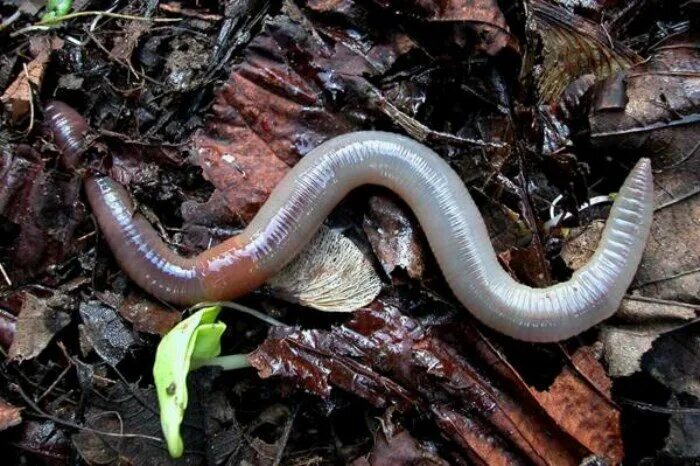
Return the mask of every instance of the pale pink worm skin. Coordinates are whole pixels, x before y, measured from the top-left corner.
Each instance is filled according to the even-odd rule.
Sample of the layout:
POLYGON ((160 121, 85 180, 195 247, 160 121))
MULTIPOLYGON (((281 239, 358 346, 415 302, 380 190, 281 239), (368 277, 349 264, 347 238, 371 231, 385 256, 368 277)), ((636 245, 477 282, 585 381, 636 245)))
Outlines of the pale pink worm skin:
MULTIPOLYGON (((130 278, 149 293, 165 301, 181 304, 236 298, 257 288, 289 262, 311 238, 332 209, 353 189, 366 184, 385 186, 404 199, 417 216, 447 282, 458 299, 470 312, 487 325, 512 337, 528 341, 556 341, 573 336, 609 317, 616 311, 638 268, 650 229, 653 212, 652 174, 649 159, 641 159, 626 179, 613 205, 597 250, 586 265, 575 272, 570 280, 545 288, 532 288, 515 281, 500 265, 479 211, 460 178, 435 152, 418 142, 397 134, 369 131, 350 133, 327 141, 306 155, 279 184, 247 228, 240 234, 194 257, 183 258, 169 248, 143 216, 137 213, 125 188, 107 177, 89 177, 85 183, 87 197, 101 229, 117 260, 130 278)), ((70 123, 81 117, 64 104, 54 103, 47 108, 49 125, 67 141, 73 140, 70 123)))

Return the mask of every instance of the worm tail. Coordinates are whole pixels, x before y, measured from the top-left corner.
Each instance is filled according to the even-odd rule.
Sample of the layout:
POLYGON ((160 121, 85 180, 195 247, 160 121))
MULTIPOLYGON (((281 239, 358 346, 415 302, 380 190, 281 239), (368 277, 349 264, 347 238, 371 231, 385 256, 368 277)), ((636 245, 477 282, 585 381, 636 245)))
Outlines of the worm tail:
POLYGON ((651 167, 649 159, 641 159, 628 176, 613 205, 597 249, 587 264, 576 271, 570 280, 547 288, 531 288, 516 282, 501 269, 493 269, 489 275, 490 286, 488 290, 482 290, 483 301, 480 306, 469 309, 488 325, 516 338, 531 341, 555 341, 571 337, 591 327, 615 313, 633 279, 642 257, 651 226, 653 214, 653 192, 651 167))

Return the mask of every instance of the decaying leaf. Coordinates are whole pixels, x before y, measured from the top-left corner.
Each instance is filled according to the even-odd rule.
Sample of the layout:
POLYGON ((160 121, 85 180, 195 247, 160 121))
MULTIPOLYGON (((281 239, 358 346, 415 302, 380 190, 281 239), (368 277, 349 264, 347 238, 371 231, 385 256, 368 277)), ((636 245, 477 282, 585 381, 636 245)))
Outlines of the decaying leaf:
POLYGON ((700 432, 697 428, 700 421, 700 362, 700 336, 697 331, 697 327, 690 326, 668 333, 655 342, 653 348, 644 358, 643 367, 660 383, 668 388, 672 394, 667 404, 667 409, 671 414, 670 429, 663 449, 666 454, 686 461, 696 459, 700 451, 700 432))
MULTIPOLYGON (((641 154, 651 157, 657 169, 682 165, 687 172, 698 166, 691 159, 698 156, 698 127, 700 120, 700 55, 697 35, 685 34, 676 36, 657 47, 649 59, 627 70, 615 73, 596 87, 593 97, 593 104, 589 117, 591 143, 598 149, 614 150, 615 154, 630 153, 637 156, 641 154)), ((697 177, 697 167, 693 173, 687 175, 697 177)))
POLYGON ((622 377, 631 375, 641 369, 642 356, 651 349, 654 341, 661 335, 674 329, 695 318, 697 314, 693 309, 679 305, 641 301, 632 298, 624 299, 615 317, 614 322, 603 326, 600 337, 604 347, 604 353, 608 368, 609 375, 613 377, 622 377))
POLYGON ((544 103, 551 103, 559 97, 566 87, 580 77, 591 73, 598 79, 602 79, 617 71, 627 68, 640 60, 635 53, 613 40, 603 26, 597 24, 573 12, 573 10, 560 5, 555 5, 545 0, 534 0, 531 4, 536 27, 542 43, 542 67, 537 78, 540 101, 544 103))
POLYGON ((81 303, 80 314, 84 323, 80 327, 85 342, 103 359, 111 365, 117 365, 125 356, 135 341, 131 331, 125 325, 115 310, 97 302, 81 303))
POLYGON ((363 228, 386 274, 390 276, 398 268, 406 272, 411 279, 421 279, 425 269, 425 252, 421 241, 420 228, 414 218, 409 217, 405 210, 390 198, 382 196, 373 196, 369 202, 369 210, 363 221, 363 228))
POLYGON ((16 407, 8 403, 0 398, 0 431, 2 431, 19 424, 22 422, 21 411, 22 413, 22 408, 16 407))
POLYGON ((289 301, 295 302, 321 310, 335 312, 349 312, 369 304, 380 293, 382 284, 374 269, 373 265, 366 252, 362 250, 350 239, 338 231, 322 226, 318 233, 292 262, 267 282, 273 294, 289 301))
POLYGON ((396 432, 387 432, 385 430, 378 432, 375 436, 373 450, 365 457, 359 458, 352 462, 352 466, 387 466, 396 465, 447 466, 449 463, 439 456, 439 453, 420 443, 406 430, 400 430, 396 432))
MULTIPOLYGON (((114 387, 104 397, 92 396, 89 401, 85 415, 85 425, 97 431, 84 430, 72 436, 73 443, 84 460, 92 464, 109 464, 126 463, 136 465, 157 464, 168 465, 173 464, 196 465, 201 464, 201 456, 194 452, 202 450, 205 439, 198 429, 186 425, 183 431, 191 451, 185 452, 184 456, 178 460, 174 460, 169 457, 162 438, 155 394, 153 390, 130 387, 121 384, 114 387), (106 432, 112 435, 103 435, 98 432, 106 432)), ((197 416, 192 416, 192 422, 198 422, 197 416)))
POLYGON ((32 47, 35 57, 32 61, 31 60, 0 97, 0 99, 12 116, 12 121, 17 122, 24 118, 29 113, 34 96, 34 92, 40 89, 46 68, 52 51, 63 47, 63 40, 56 38, 39 37, 32 42, 32 47))
POLYGON ((598 361, 591 347, 583 347, 573 354, 571 361, 572 367, 566 366, 547 391, 533 391, 533 395, 556 423, 595 454, 606 459, 611 464, 618 464, 622 459, 622 449, 620 425, 620 413, 613 405, 611 399, 611 382, 602 366, 598 361))
POLYGON ((46 299, 40 298, 31 294, 26 294, 21 310, 16 323, 16 330, 12 344, 9 350, 10 359, 21 361, 34 358, 42 352, 57 333, 67 325, 71 319, 69 315, 61 310, 62 300, 58 294, 46 299))

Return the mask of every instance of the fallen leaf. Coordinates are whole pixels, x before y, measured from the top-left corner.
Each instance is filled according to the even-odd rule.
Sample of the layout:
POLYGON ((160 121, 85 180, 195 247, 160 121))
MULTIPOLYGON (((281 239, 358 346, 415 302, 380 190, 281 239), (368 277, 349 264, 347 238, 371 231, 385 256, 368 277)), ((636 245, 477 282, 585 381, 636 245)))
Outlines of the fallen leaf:
POLYGON ((163 336, 181 320, 181 314, 177 312, 170 310, 138 293, 132 291, 121 304, 118 309, 120 315, 133 324, 135 330, 139 331, 163 336))
POLYGON ((533 390, 533 394, 540 404, 561 428, 584 445, 590 451, 603 458, 611 464, 620 464, 623 453, 619 411, 611 404, 611 382, 595 355, 595 351, 590 347, 581 347, 571 357, 571 367, 566 366, 547 391, 533 390))
POLYGON ((13 406, 0 398, 0 431, 2 431, 19 424, 22 422, 21 411, 22 413, 22 408, 17 407, 13 406))
POLYGON ((596 86, 592 99, 593 104, 589 114, 590 140, 596 150, 613 151, 617 158, 626 153, 637 157, 641 154, 651 157, 657 169, 683 164, 689 178, 697 178, 697 170, 692 174, 693 163, 690 159, 697 156, 697 128, 700 123, 700 52, 697 46, 699 36, 691 34, 673 35, 672 37, 658 46, 647 60, 624 71, 617 72, 596 86))
POLYGON ((645 301, 637 301, 632 297, 624 299, 616 314, 613 322, 604 324, 601 330, 600 339, 604 346, 604 354, 608 369, 608 374, 612 377, 620 377, 629 376, 641 369, 642 356, 652 348, 653 343, 659 336, 680 326, 685 322, 696 318, 696 312, 691 308, 664 303, 657 303, 645 301))
POLYGON ((373 196, 369 201, 369 210, 363 219, 363 228, 377 257, 387 275, 391 276, 397 268, 403 270, 411 278, 415 280, 422 278, 425 271, 426 254, 422 244, 422 231, 413 217, 406 213, 406 209, 401 207, 393 200, 384 196, 373 196))
POLYGON ((542 0, 533 0, 532 5, 532 12, 536 27, 536 32, 540 35, 542 43, 542 66, 537 78, 540 101, 544 103, 553 103, 562 93, 567 86, 583 75, 592 74, 598 79, 602 79, 617 71, 627 68, 641 60, 634 52, 612 39, 603 26, 574 13, 571 9, 542 0))
POLYGON ((8 353, 11 359, 21 361, 32 359, 40 354, 48 345, 55 335, 69 323, 71 319, 69 315, 61 310, 59 305, 52 298, 44 299, 26 293, 20 313, 17 319, 15 335, 8 353))
POLYGON ((52 421, 47 420, 41 421, 29 420, 25 420, 18 428, 2 434, 10 439, 12 444, 27 454, 29 462, 36 461, 34 464, 63 464, 67 463, 72 455, 70 447, 70 443, 60 428, 52 421))
POLYGON ((379 5, 393 12, 397 12, 408 16, 415 15, 429 22, 436 23, 444 23, 452 25, 464 25, 472 30, 477 39, 473 41, 473 46, 478 50, 482 50, 490 55, 496 55, 507 47, 517 50, 517 43, 515 39, 510 33, 508 26, 497 2, 493 0, 448 0, 444 1, 434 0, 373 0, 379 5))
POLYGON ((358 247, 353 241, 338 231, 322 226, 317 234, 292 262, 267 282, 272 294, 291 302, 296 302, 320 310, 334 312, 350 312, 369 304, 381 292, 382 284, 365 252, 358 247))
MULTIPOLYGON (((106 395, 89 397, 84 417, 86 426, 97 431, 84 430, 72 436, 72 441, 82 458, 90 464, 102 464, 163 465, 177 464, 192 465, 202 464, 202 457, 195 452, 203 448, 205 438, 197 428, 192 428, 192 424, 182 427, 189 448, 181 459, 175 460, 169 457, 162 436, 154 390, 132 387, 127 387, 122 383, 110 389, 106 395), (106 432, 112 435, 101 435, 100 432, 106 432)), ((199 427, 198 418, 192 417, 192 421, 199 427)))
POLYGON ((114 367, 124 358, 131 347, 135 344, 135 340, 131 332, 124 324, 115 310, 96 302, 81 303, 79 311, 84 324, 80 325, 81 333, 94 351, 104 360, 114 367))
MULTIPOLYGON (((428 412, 443 436, 454 442, 469 459, 486 464, 511 464, 531 462, 537 464, 578 465, 583 458, 594 453, 613 461, 619 461, 622 451, 618 411, 606 401, 608 393, 602 395, 591 388, 586 379, 566 367, 549 391, 541 392, 525 384, 522 379, 471 326, 445 325, 428 330, 414 319, 401 314, 398 310, 375 301, 372 308, 356 312, 350 322, 329 330, 304 330, 282 327, 273 328, 265 342, 249 355, 249 360, 261 377, 283 377, 306 391, 328 398, 332 387, 340 387, 380 407, 395 406, 400 412, 416 408, 422 413, 428 412), (476 368, 489 367, 487 373, 476 368), (506 393, 500 386, 509 386, 506 393)), ((585 355, 576 354, 573 361, 605 391, 610 383, 599 364, 585 355)))
POLYGON ((63 41, 55 37, 51 39, 44 37, 34 40, 33 47, 35 54, 35 58, 31 60, 0 97, 0 101, 4 104, 6 108, 12 115, 13 122, 17 123, 29 113, 34 94, 34 92, 40 90, 46 68, 52 51, 59 49, 63 46, 63 41))
POLYGON ((671 414, 669 432, 665 442, 664 453, 683 460, 696 459, 699 451, 700 433, 697 428, 700 415, 700 360, 700 337, 695 326, 687 326, 673 332, 669 332, 658 339, 643 360, 643 368, 660 383, 669 389, 672 394, 667 404, 667 409, 671 414))
POLYGON ((374 445, 372 451, 367 455, 352 462, 352 466, 381 466, 414 465, 428 466, 433 465, 447 466, 449 463, 439 456, 438 452, 434 449, 420 443, 407 430, 400 430, 397 432, 388 433, 384 431, 378 431, 374 438, 374 445))

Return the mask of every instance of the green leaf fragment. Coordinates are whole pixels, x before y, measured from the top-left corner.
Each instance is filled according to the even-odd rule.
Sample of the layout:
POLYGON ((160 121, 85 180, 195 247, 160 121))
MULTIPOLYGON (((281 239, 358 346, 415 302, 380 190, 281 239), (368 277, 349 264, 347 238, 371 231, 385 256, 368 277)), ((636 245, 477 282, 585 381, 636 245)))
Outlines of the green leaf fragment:
POLYGON ((188 402, 186 379, 191 368, 197 368, 203 362, 217 356, 221 353, 220 339, 226 328, 225 324, 215 321, 221 309, 220 307, 208 307, 201 310, 181 322, 163 337, 157 349, 153 371, 160 410, 161 425, 170 455, 175 459, 182 455, 184 447, 180 432, 180 428, 188 402))

